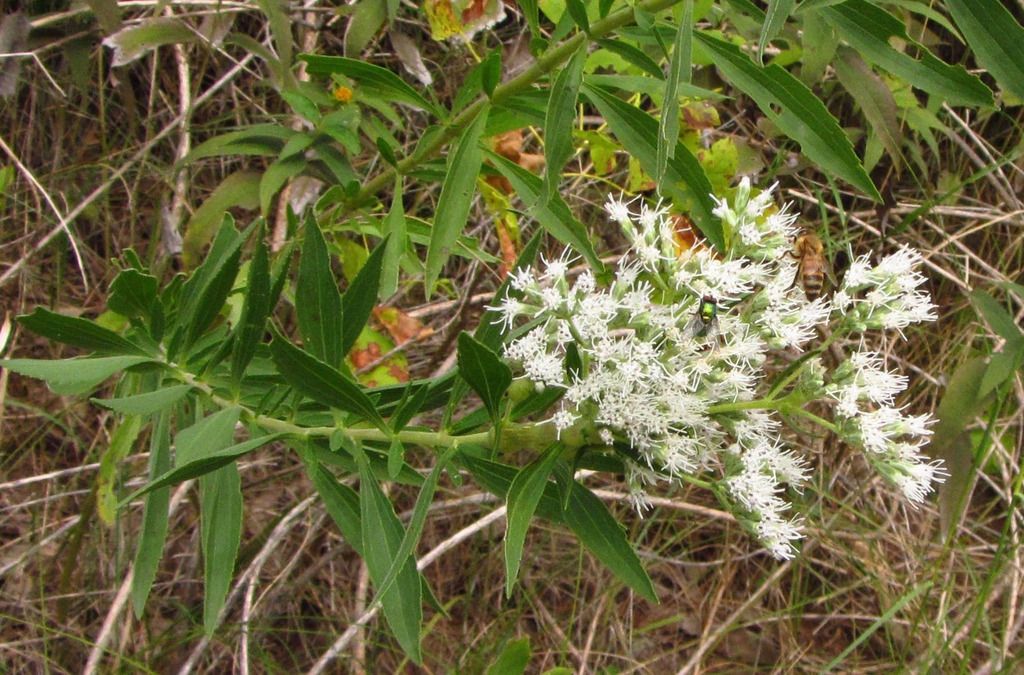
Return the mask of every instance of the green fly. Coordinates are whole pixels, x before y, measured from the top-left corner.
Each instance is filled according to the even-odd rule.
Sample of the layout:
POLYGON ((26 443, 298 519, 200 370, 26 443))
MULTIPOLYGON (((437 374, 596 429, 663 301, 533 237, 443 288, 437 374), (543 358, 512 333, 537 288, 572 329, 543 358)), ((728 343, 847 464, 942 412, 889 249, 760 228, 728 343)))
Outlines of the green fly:
POLYGON ((709 295, 704 295, 699 302, 696 313, 687 326, 687 331, 692 338, 704 338, 713 339, 718 333, 718 304, 715 298, 709 295))

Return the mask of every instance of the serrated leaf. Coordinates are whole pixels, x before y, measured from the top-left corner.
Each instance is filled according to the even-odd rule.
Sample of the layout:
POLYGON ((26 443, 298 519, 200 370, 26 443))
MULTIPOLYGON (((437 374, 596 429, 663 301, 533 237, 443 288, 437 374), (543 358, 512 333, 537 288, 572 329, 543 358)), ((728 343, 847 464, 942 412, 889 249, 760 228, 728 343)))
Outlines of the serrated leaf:
POLYGON ((1024 29, 1000 0, 946 0, 945 5, 973 52, 976 59, 981 66, 988 70, 1000 85, 1020 99, 1024 99, 1024 29))
MULTIPOLYGON (((696 226, 717 249, 722 250, 724 246, 724 237, 720 221, 711 211, 716 207, 711 197, 713 190, 711 184, 696 157, 682 143, 677 143, 676 150, 667 162, 664 182, 659 186, 659 190, 667 193, 674 198, 692 202, 691 216, 696 226)), ((631 155, 637 158, 648 173, 654 175, 657 170, 657 153, 658 123, 651 116, 620 99, 613 94, 600 88, 585 84, 584 93, 594 104, 608 123, 613 133, 631 155)))
POLYGON ((384 255, 387 244, 386 240, 379 244, 368 257, 342 298, 342 313, 345 319, 342 328, 342 340, 341 351, 343 355, 348 354, 367 322, 375 305, 379 289, 384 255))
POLYGON ((437 205, 425 265, 425 293, 430 296, 455 243, 466 226, 482 161, 483 151, 480 145, 480 139, 487 122, 489 107, 485 106, 462 132, 448 159, 446 176, 437 205))
POLYGON ((467 333, 461 332, 458 338, 458 361, 459 373, 480 397, 493 420, 497 420, 500 410, 501 399, 511 383, 512 377, 510 368, 500 359, 496 353, 467 333))
MULTIPOLYGON (((134 570, 130 592, 133 608, 136 618, 141 618, 163 552, 168 526, 168 513, 170 497, 169 487, 152 491, 146 498, 143 513, 141 532, 139 536, 134 563, 134 570)), ((172 416, 170 411, 164 411, 157 417, 151 434, 148 479, 153 480, 171 468, 170 436, 170 421, 172 416)))
POLYGON ((410 554, 401 559, 397 557, 401 547, 404 531, 388 499, 381 490, 364 454, 360 453, 357 457, 359 466, 360 486, 359 498, 363 535, 362 547, 364 560, 375 587, 380 588, 393 563, 401 566, 394 584, 382 594, 381 601, 384 614, 393 633, 407 655, 417 663, 423 661, 420 646, 420 626, 422 619, 421 593, 422 589, 414 558, 410 554))
POLYGON ((22 375, 46 381, 51 390, 59 394, 79 395, 90 391, 117 372, 136 365, 153 362, 152 358, 141 356, 113 356, 108 357, 78 358, 59 360, 14 359, 0 360, 0 366, 22 375))
POLYGON ((147 415, 165 410, 183 398, 192 389, 192 385, 184 384, 170 387, 161 387, 151 392, 126 397, 107 399, 90 399, 93 403, 126 415, 147 415))
POLYGON ((797 0, 768 0, 768 6, 758 43, 757 57, 759 62, 763 64, 763 57, 764 51, 769 42, 779 34, 789 16, 793 11, 797 0))
POLYGON ((314 357, 323 361, 334 369, 338 367, 344 355, 341 349, 344 322, 343 305, 332 270, 328 251, 316 219, 311 214, 307 219, 305 227, 305 237, 299 264, 295 303, 299 329, 306 350, 314 357))
POLYGON ((541 179, 517 164, 495 153, 488 151, 486 156, 494 166, 511 184, 522 202, 527 205, 537 205, 529 210, 529 215, 538 221, 547 232, 582 255, 590 266, 597 272, 604 270, 604 263, 600 260, 585 228, 574 216, 557 191, 553 192, 546 201, 542 200, 544 187, 541 179))
POLYGON ((587 55, 587 44, 583 43, 572 56, 566 66, 558 72, 550 91, 544 126, 545 174, 544 190, 540 202, 547 203, 553 194, 557 193, 563 167, 573 154, 573 123, 576 117, 576 110, 579 88, 582 81, 583 68, 587 55))
POLYGON ((670 64, 669 74, 665 82, 662 113, 659 122, 658 131, 655 180, 659 183, 663 180, 668 163, 674 156, 679 138, 679 114, 678 89, 681 81, 689 82, 691 78, 692 53, 693 13, 692 1, 688 0, 684 3, 683 18, 678 27, 670 64))
POLYGON ((847 0, 843 3, 820 8, 822 15, 836 27, 842 37, 866 60, 900 77, 915 87, 939 97, 954 105, 989 106, 993 104, 992 93, 978 78, 968 73, 963 67, 946 64, 931 53, 927 48, 911 39, 906 31, 904 22, 866 0, 847 0), (892 40, 898 40, 914 47, 920 56, 918 60, 892 46, 892 40))
POLYGON ((502 63, 500 48, 491 51, 483 60, 480 64, 480 75, 481 89, 486 96, 491 97, 500 82, 502 70, 502 63))
POLYGON ((512 591, 516 583, 527 532, 548 481, 549 475, 563 448, 561 444, 556 443, 520 471, 512 482, 508 490, 506 528, 503 548, 506 574, 506 597, 511 597, 512 591))
POLYGON ((59 314, 38 306, 32 314, 18 316, 17 321, 32 332, 56 342, 62 343, 104 354, 120 354, 143 355, 146 351, 125 338, 87 319, 59 314))
POLYGON ((300 133, 288 127, 276 124, 261 124, 248 127, 240 130, 219 135, 201 143, 181 160, 181 164, 189 164, 203 158, 230 155, 278 155, 288 140, 300 133))
POLYGON ((402 103, 439 116, 437 108, 412 87, 390 70, 352 58, 332 56, 323 56, 308 54, 300 54, 298 59, 307 63, 307 73, 321 75, 341 74, 366 87, 371 88, 386 99, 398 103, 402 103))
POLYGON ((357 384, 331 366, 289 343, 286 339, 274 330, 274 337, 270 345, 271 354, 281 374, 289 384, 302 394, 326 406, 354 413, 372 422, 382 429, 386 429, 386 425, 369 397, 357 384))
POLYGON ((158 296, 158 280, 153 276, 134 269, 125 269, 118 273, 110 287, 107 305, 110 310, 129 318, 142 317, 147 318, 160 311, 156 306, 159 301, 158 296))
POLYGON ((787 71, 775 64, 763 67, 755 64, 736 46, 698 31, 697 37, 705 48, 715 57, 715 64, 727 79, 754 99, 760 109, 782 132, 800 143, 802 152, 825 171, 845 180, 880 203, 881 197, 853 150, 851 143, 835 119, 820 100, 804 85, 787 71))

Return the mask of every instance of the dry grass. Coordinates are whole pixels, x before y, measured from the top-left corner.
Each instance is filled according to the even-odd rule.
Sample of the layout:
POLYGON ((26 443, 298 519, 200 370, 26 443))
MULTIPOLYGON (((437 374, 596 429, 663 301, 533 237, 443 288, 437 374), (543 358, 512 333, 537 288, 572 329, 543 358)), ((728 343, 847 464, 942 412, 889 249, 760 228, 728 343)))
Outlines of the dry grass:
MULTIPOLYGON (((782 565, 770 559, 701 491, 670 494, 643 520, 618 499, 621 485, 594 480, 644 557, 662 603, 654 606, 631 595, 560 529, 539 523, 528 539, 520 586, 511 599, 503 598, 501 506, 470 482, 444 485, 419 548, 430 583, 448 616, 428 609, 424 639, 425 671, 480 672, 516 637, 531 637, 531 673, 561 665, 580 672, 818 672, 842 653, 839 671, 1014 672, 1024 667, 1020 482, 1024 428, 1024 391, 1018 376, 1002 400, 987 406, 972 424, 974 448, 990 448, 968 506, 949 541, 940 537, 938 506, 910 509, 851 452, 828 437, 793 438, 813 461, 818 481, 800 499, 810 527, 800 557, 782 565)), ((336 651, 327 671, 414 672, 378 617, 338 649, 331 648, 364 613, 369 596, 363 567, 329 521, 293 455, 272 446, 241 465, 246 509, 242 552, 222 627, 208 644, 202 637, 196 493, 179 489, 165 555, 144 617, 135 619, 124 596, 141 509, 130 507, 115 528, 99 525, 91 505, 98 457, 109 440, 112 421, 94 406, 52 394, 38 383, 4 373, 0 380, 0 660, 6 672, 76 672, 97 662, 101 671, 301 672, 336 651)), ((192 170, 182 191, 171 169, 182 148, 229 128, 284 115, 282 102, 260 82, 262 66, 235 49, 228 54, 166 48, 125 68, 110 71, 90 23, 74 21, 38 30, 35 51, 67 95, 56 92, 38 66, 26 61, 18 94, 0 104, 0 136, 25 169, 4 195, 0 220, 0 305, 8 318, 40 304, 94 316, 102 311, 113 257, 130 245, 162 269, 167 263, 159 248, 162 208, 194 209, 228 171, 260 162, 210 161, 192 170), (90 69, 75 75, 62 45, 79 37, 91 41, 90 69), (183 115, 178 93, 184 64, 191 84, 191 104, 183 115)), ((784 177, 785 196, 802 204, 806 223, 861 251, 882 251, 907 242, 925 252, 934 295, 942 310, 937 327, 910 333, 907 341, 879 344, 910 371, 913 384, 903 403, 918 411, 934 410, 951 373, 967 358, 1001 343, 975 318, 967 293, 1024 278, 1024 208, 1017 197, 1024 175, 1014 154, 1021 138, 1019 108, 1000 115, 951 123, 928 175, 890 174, 884 179, 896 200, 883 227, 874 206, 849 196, 819 204, 828 188, 807 178, 784 177), (937 193, 944 173, 967 182, 954 196, 901 230, 899 221, 937 193)), ((454 304, 423 305, 413 289, 396 301, 437 328, 435 336, 409 350, 414 372, 427 374, 447 361, 451 335, 472 322, 480 304, 469 296, 495 288, 495 269, 450 266, 454 304)), ((586 223, 607 188, 572 167, 567 193, 586 223)), ((65 354, 14 326, 7 354, 41 357, 65 354)), ((429 45, 428 59, 453 73, 466 69, 468 55, 459 49, 429 45)), ((753 109, 723 106, 723 129, 753 134, 753 109)), ((237 3, 245 29, 262 41, 265 29, 253 7, 237 3)), ((133 456, 122 469, 131 486, 145 473, 145 454, 133 456)), ((492 228, 482 218, 473 230, 488 251, 499 251, 492 228)), ((399 510, 410 509, 416 494, 399 486, 391 492, 399 510)), ((319 35, 320 49, 338 53, 338 36, 327 30, 319 35)), ((209 11, 205 4, 174 3, 175 13, 209 11)), ((453 76, 436 89, 443 100, 459 80, 453 76)), ((510 26, 497 35, 511 44, 518 29, 510 26)), ((429 468, 432 457, 420 455, 412 463, 429 468)))

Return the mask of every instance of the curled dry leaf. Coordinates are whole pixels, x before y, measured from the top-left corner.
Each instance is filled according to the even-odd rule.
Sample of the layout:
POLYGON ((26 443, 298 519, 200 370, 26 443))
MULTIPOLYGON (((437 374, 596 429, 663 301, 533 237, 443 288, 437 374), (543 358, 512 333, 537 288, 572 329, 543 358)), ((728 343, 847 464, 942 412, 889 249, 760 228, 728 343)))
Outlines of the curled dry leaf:
POLYGON ((389 34, 390 40, 395 52, 404 68, 425 86, 433 85, 433 79, 423 60, 420 50, 414 41, 405 34, 396 30, 391 30, 389 34))
POLYGON ((376 306, 373 310, 373 316, 385 329, 398 346, 411 340, 426 337, 433 333, 433 329, 398 309, 393 307, 376 306))

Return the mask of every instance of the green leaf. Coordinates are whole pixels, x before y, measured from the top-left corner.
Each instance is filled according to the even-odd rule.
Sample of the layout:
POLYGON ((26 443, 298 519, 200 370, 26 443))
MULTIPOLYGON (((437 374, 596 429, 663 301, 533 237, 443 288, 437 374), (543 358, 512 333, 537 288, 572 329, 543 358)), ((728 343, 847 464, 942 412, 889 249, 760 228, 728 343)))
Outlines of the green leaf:
POLYGON ((909 37, 903 21, 865 0, 847 0, 840 4, 821 8, 822 15, 837 29, 842 37, 866 60, 898 76, 917 88, 937 96, 953 105, 966 105, 987 107, 993 105, 992 93, 978 78, 970 74, 961 66, 952 66, 935 57, 927 48, 909 37), (893 47, 892 40, 898 40, 914 47, 920 56, 920 60, 893 47))
POLYGON ((428 298, 431 294, 443 267, 451 253, 451 249, 466 226, 475 190, 477 177, 482 163, 483 150, 480 145, 480 139, 486 125, 489 108, 485 106, 462 133, 448 159, 447 171, 435 212, 435 216, 426 258, 425 279, 425 291, 428 298))
POLYGON ((596 41, 599 46, 623 58, 628 62, 656 78, 660 80, 666 77, 657 62, 652 59, 644 52, 638 48, 623 41, 611 39, 602 39, 596 41))
POLYGON ((307 167, 307 160, 304 154, 298 154, 293 156, 277 159, 269 165, 262 175, 259 185, 260 213, 265 217, 269 216, 270 204, 274 197, 285 184, 289 180, 297 175, 307 167))
POLYGON ((845 180, 880 203, 881 197, 853 150, 851 143, 835 119, 820 100, 804 85, 787 71, 775 64, 764 67, 756 65, 734 45, 699 32, 696 36, 715 59, 715 65, 736 86, 754 99, 761 111, 784 133, 800 143, 803 153, 827 172, 845 180))
MULTIPOLYGON (((709 241, 719 250, 724 249, 724 237, 719 219, 713 215, 714 203, 710 196, 713 189, 702 167, 694 155, 679 142, 672 157, 668 159, 664 181, 658 189, 683 202, 690 200, 692 204, 691 215, 695 224, 709 241), (680 189, 685 184, 686 191, 680 189)), ((594 104, 608 123, 613 133, 631 155, 636 157, 649 174, 655 175, 657 171, 657 153, 658 123, 649 115, 602 89, 585 84, 584 93, 594 104)))
POLYGON ((383 300, 393 295, 397 292, 401 260, 405 253, 408 242, 403 201, 402 177, 396 175, 394 192, 390 209, 382 224, 382 234, 386 239, 386 243, 382 265, 379 295, 379 299, 383 300))
POLYGON ((591 492, 573 480, 568 505, 563 514, 567 525, 573 530, 587 549, 592 553, 622 581, 650 602, 657 604, 658 600, 651 581, 625 535, 623 528, 611 515, 603 503, 591 492))
POLYGON ((789 16, 793 11, 797 0, 768 0, 768 6, 764 23, 759 37, 757 54, 758 62, 763 64, 763 53, 769 42, 779 34, 789 16))
POLYGON ((970 299, 980 317, 984 319, 995 332, 1009 342, 1016 342, 1024 338, 1024 333, 1007 310, 993 297, 984 291, 976 290, 970 294, 970 299))
POLYGON ((362 266, 342 298, 342 313, 345 319, 342 328, 342 341, 341 350, 343 355, 348 354, 369 319, 378 295, 384 256, 388 241, 382 241, 373 251, 362 266))
POLYGON ((691 78, 692 57, 693 9, 692 0, 687 0, 684 4, 684 14, 676 32, 676 37, 670 64, 669 74, 665 82, 662 113, 659 121, 656 160, 655 180, 660 184, 664 178, 669 159, 673 158, 679 139, 679 117, 678 88, 681 81, 689 82, 691 78))
POLYGON ((334 368, 291 344, 274 329, 274 337, 270 345, 271 354, 281 374, 289 384, 302 394, 326 406, 357 414, 373 422, 382 429, 386 429, 386 425, 373 403, 363 390, 354 382, 334 368))
POLYGON ((397 75, 387 69, 352 58, 306 54, 300 54, 298 59, 307 63, 307 72, 316 75, 342 74, 362 85, 373 90, 387 100, 408 105, 441 116, 437 108, 397 75))
POLYGON ((565 0, 566 9, 573 21, 584 33, 590 33, 590 26, 586 8, 581 0, 565 0))
MULTIPOLYGON (((176 44, 187 44, 198 40, 199 36, 196 31, 180 20, 172 18, 152 17, 143 20, 139 25, 124 28, 108 36, 102 43, 113 50, 111 67, 118 67, 128 64, 160 46, 176 44)), ((117 3, 111 0, 108 4, 116 7, 117 3)))
POLYGON ((87 319, 59 314, 37 306, 32 314, 17 317, 18 322, 26 328, 37 334, 50 340, 94 351, 98 353, 140 355, 145 354, 143 349, 114 332, 102 327, 87 319))
POLYGON ((507 508, 506 531, 504 541, 504 556, 506 575, 506 597, 510 597, 517 580, 526 534, 540 500, 548 483, 548 478, 555 463, 561 454, 563 446, 557 442, 520 471, 510 485, 507 498, 507 508))
POLYGON ((183 398, 192 389, 192 385, 184 384, 170 387, 161 387, 151 392, 126 397, 107 399, 94 398, 90 400, 96 404, 126 415, 146 415, 156 413, 166 409, 183 398))
POLYGON ((983 398, 987 396, 1003 383, 1010 379, 1024 358, 1024 343, 1019 342, 1014 344, 1009 344, 1002 350, 991 355, 990 359, 978 388, 978 397, 983 398))
POLYGON ((843 47, 839 49, 838 57, 833 64, 839 81, 859 105, 866 119, 893 161, 898 163, 902 159, 901 144, 902 133, 898 115, 898 108, 891 90, 870 68, 853 49, 843 47))
POLYGON ((501 79, 502 63, 500 47, 491 51, 483 60, 480 65, 481 88, 484 94, 488 97, 492 96, 501 79))
POLYGON ((389 501, 380 488, 365 455, 361 452, 356 456, 359 465, 360 487, 359 497, 363 536, 363 555, 371 578, 376 588, 380 589, 394 563, 401 567, 393 585, 382 593, 381 602, 384 614, 398 642, 409 657, 417 663, 422 663, 420 643, 420 627, 422 620, 422 588, 414 557, 408 554, 403 558, 398 557, 404 535, 402 526, 389 501))
POLYGON ((394 583, 406 567, 421 537, 427 514, 435 493, 440 476, 455 452, 450 449, 444 452, 422 486, 418 495, 408 527, 405 531, 400 544, 384 579, 378 584, 374 601, 383 597, 392 587, 394 583))
MULTIPOLYGON (((134 561, 134 572, 130 591, 133 608, 136 618, 141 618, 163 552, 168 526, 168 512, 170 497, 170 488, 163 488, 151 492, 146 498, 143 513, 143 520, 134 561)), ((150 442, 149 469, 149 477, 151 481, 171 468, 170 435, 171 412, 164 410, 156 419, 150 442)))
POLYGON ((584 257, 589 265, 597 272, 604 270, 604 264, 597 255, 586 228, 576 219, 557 191, 553 192, 545 202, 543 198, 544 187, 542 180, 518 164, 488 150, 487 157, 497 171, 509 181, 524 205, 536 205, 529 210, 529 215, 537 220, 546 231, 563 243, 570 246, 584 257))
POLYGON ((518 640, 510 641, 504 648, 496 660, 485 671, 486 675, 522 675, 526 670, 531 655, 530 640, 528 636, 518 640))
POLYGON ((332 473, 316 460, 307 459, 307 472, 325 506, 326 510, 341 532, 345 540, 356 552, 359 556, 363 557, 362 532, 362 523, 360 512, 359 496, 353 489, 339 482, 332 473))
POLYGON ((263 13, 267 16, 270 29, 280 62, 287 68, 292 65, 293 49, 292 21, 288 13, 288 3, 284 0, 257 0, 257 4, 263 13))
POLYGON ((240 417, 241 409, 237 407, 230 407, 218 411, 207 416, 188 427, 179 431, 175 438, 174 446, 176 451, 175 466, 180 467, 232 444, 235 429, 240 417))
POLYGON ((193 213, 185 226, 183 238, 183 258, 187 267, 192 268, 202 259, 202 249, 211 240, 222 221, 224 212, 235 207, 251 210, 260 207, 259 190, 261 175, 258 171, 241 170, 228 175, 214 190, 193 213))
POLYGON ((358 57, 383 26, 387 18, 387 5, 386 0, 359 0, 353 7, 344 35, 344 54, 351 57, 358 57))
POLYGON ((187 350, 218 316, 232 288, 238 272, 241 248, 246 238, 235 229, 233 217, 225 213, 220 230, 205 260, 183 286, 181 296, 184 300, 179 319, 180 327, 173 340, 173 348, 168 350, 171 358, 175 357, 179 350, 187 350))
POLYGON ((343 305, 332 270, 328 251, 315 217, 311 214, 306 220, 305 237, 299 264, 295 303, 299 329, 306 351, 334 368, 338 367, 344 355, 341 349, 343 330, 343 305))
POLYGON ((582 79, 583 68, 587 55, 587 43, 582 43, 564 68, 559 71, 551 88, 544 125, 545 143, 545 178, 543 195, 541 201, 546 204, 552 195, 557 193, 563 167, 573 154, 573 131, 579 89, 582 79))
POLYGON ((244 303, 241 316, 233 337, 231 368, 232 381, 236 384, 240 382, 245 371, 265 333, 266 321, 272 310, 272 294, 268 252, 264 237, 264 232, 262 226, 257 232, 257 241, 253 257, 249 264, 249 272, 244 303))
POLYGON ((0 366, 25 376, 45 380, 50 388, 56 393, 72 395, 80 395, 88 392, 120 370, 145 363, 153 362, 152 358, 141 356, 114 356, 110 357, 78 358, 60 360, 10 359, 0 361, 0 366))
POLYGON ((216 628, 220 614, 223 608, 233 574, 240 541, 242 525, 242 499, 239 473, 236 465, 232 463, 200 478, 201 526, 201 537, 204 562, 204 601, 203 616, 204 630, 207 636, 212 635, 216 628))
POLYGON ((286 142, 299 132, 283 125, 269 124, 253 125, 237 131, 225 133, 207 140, 200 144, 181 160, 181 164, 189 164, 203 158, 230 155, 278 155, 286 142))
POLYGON ((117 501, 113 490, 118 477, 118 469, 124 459, 130 452, 141 430, 141 418, 136 415, 128 415, 120 421, 111 437, 110 444, 102 454, 96 480, 96 496, 97 512, 102 522, 109 526, 115 524, 117 512, 117 501))
POLYGON ((158 281, 155 277, 141 272, 135 269, 125 269, 118 273, 110 287, 107 306, 110 310, 129 318, 143 317, 147 318, 160 313, 158 293, 158 281))
POLYGON ((999 84, 1019 99, 1024 99, 1024 29, 1000 0, 946 0, 946 7, 972 49, 979 64, 991 73, 999 84))
POLYGON ((459 373, 480 397, 493 420, 497 421, 500 411, 501 398, 512 382, 511 369, 500 359, 496 353, 463 331, 458 338, 458 361, 459 373))

